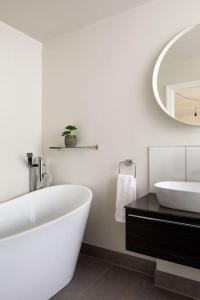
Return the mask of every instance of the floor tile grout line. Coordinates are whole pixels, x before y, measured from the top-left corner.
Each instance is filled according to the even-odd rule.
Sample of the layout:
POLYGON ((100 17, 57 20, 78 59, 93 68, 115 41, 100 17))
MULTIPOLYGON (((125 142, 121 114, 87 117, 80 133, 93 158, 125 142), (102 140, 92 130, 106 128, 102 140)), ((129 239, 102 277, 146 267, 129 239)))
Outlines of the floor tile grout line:
POLYGON ((193 297, 189 295, 182 293, 180 293, 175 290, 161 286, 157 285, 154 283, 154 285, 156 288, 160 288, 159 289, 168 291, 180 296, 184 296, 185 297, 189 299, 187 300, 199 300, 200 298, 193 297))
MULTIPOLYGON (((112 283, 112 276, 113 272, 118 274, 117 279, 115 276, 114 282, 121 280, 121 274, 125 274, 125 277, 132 277, 131 273, 134 274, 133 277, 134 278, 138 276, 137 273, 142 273, 130 269, 124 268, 118 265, 117 266, 113 264, 98 258, 85 254, 81 254, 83 261, 87 262, 81 265, 83 270, 87 269, 87 264, 91 265, 90 264, 90 259, 92 265, 96 270, 95 272, 96 276, 89 276, 88 281, 87 279, 87 284, 81 285, 82 287, 76 296, 76 292, 74 296, 70 293, 63 296, 56 298, 57 300, 61 299, 65 300, 70 299, 79 300, 88 299, 86 300, 102 299, 102 297, 99 298, 95 296, 95 291, 99 291, 104 290, 104 286, 105 282, 109 283, 110 277, 112 283), (98 267, 103 266, 99 269, 98 267), (94 266, 96 262, 96 267, 94 266), (105 264, 102 263, 105 262, 105 264)), ((167 299, 171 299, 171 296, 169 295, 170 298, 168 298, 168 293, 166 297, 164 293, 164 298, 162 298, 162 293, 160 294, 159 290, 164 291, 177 295, 179 297, 181 296, 188 300, 195 300, 200 299, 176 292, 176 291, 166 288, 161 287, 153 282, 150 283, 150 278, 148 279, 149 276, 147 276, 143 272, 144 278, 140 278, 141 284, 143 280, 149 282, 150 285, 158 290, 158 291, 151 295, 151 288, 150 290, 150 294, 148 299, 155 299, 154 296, 158 297, 160 299, 167 299)), ((128 293, 128 298, 126 297, 127 300, 133 299, 132 294, 128 293)), ((120 299, 126 299, 122 297, 124 289, 122 285, 123 289, 121 295, 120 299)), ((137 287, 141 288, 140 284, 135 286, 137 293, 137 287)), ((118 299, 118 292, 115 296, 115 299, 118 299)), ((174 296, 173 300, 178 299, 183 299, 181 298, 177 298, 174 296)), ((109 298, 106 297, 106 299, 114 299, 113 297, 109 298)), ((135 289, 131 292, 135 293, 135 289)), ((108 295, 110 295, 109 290, 108 291, 108 295)), ((127 285, 126 279, 125 284, 127 285)), ((82 278, 79 278, 79 282, 80 280, 82 278)), ((130 286, 130 282, 128 280, 129 284, 130 286)), ((65 285, 64 289, 67 287, 65 285)), ((83 283, 85 282, 83 279, 83 283)), ((131 285, 132 287, 132 282, 131 285)))
POLYGON ((81 297, 83 297, 89 289, 93 288, 103 277, 113 269, 113 267, 114 266, 110 265, 107 270, 105 270, 102 274, 98 276, 99 277, 95 279, 93 283, 92 283, 78 296, 77 300, 81 299, 81 297))
MULTIPOLYGON (((112 264, 111 264, 106 261, 107 265, 108 265, 107 270, 106 270, 100 275, 95 279, 94 284, 95 285, 97 280, 99 280, 103 277, 113 268, 112 264)), ((92 282, 89 286, 82 291, 76 300, 81 299, 80 297, 81 297, 86 293, 84 292, 88 292, 86 291, 93 286, 92 282)), ((81 256, 85 256, 96 260, 100 260, 96 258, 92 256, 91 256, 81 253, 80 252, 79 259, 81 254, 81 256)), ((67 287, 67 286, 70 282, 56 294, 51 298, 49 300, 53 299, 53 297, 54 297, 67 287)), ((73 279, 72 277, 72 279, 71 282, 73 279)), ((78 262, 77 263, 78 265, 78 262)))
MULTIPOLYGON (((105 259, 93 256, 83 253, 80 254, 83 255, 84 255, 91 258, 102 261, 103 262, 110 264, 110 265, 119 267, 123 269, 135 272, 148 276, 152 278, 154 278, 154 273, 152 274, 138 270, 139 269, 130 268, 123 265, 118 264, 105 259)), ((155 273, 155 270, 154 271, 155 273)))
POLYGON ((113 266, 109 266, 111 267, 108 269, 100 276, 89 286, 88 287, 87 289, 83 291, 83 293, 79 296, 77 300, 81 299, 82 295, 83 297, 85 293, 86 294, 90 289, 95 287, 101 279, 103 279, 113 268, 113 266))
MULTIPOLYGON (((99 278, 95 280, 93 284, 90 285, 92 286, 90 286, 80 295, 79 296, 76 300, 81 300, 84 295, 90 291, 90 289, 95 288, 96 285, 106 276, 114 269, 114 266, 112 266, 102 274, 102 276, 99 276, 99 278)), ((159 287, 161 286, 156 286, 152 281, 152 286, 156 287, 155 288, 167 291, 173 294, 176 294, 178 296, 182 296, 188 300, 200 300, 200 298, 195 298, 190 296, 175 292, 175 291, 170 289, 164 288, 159 287)), ((124 268, 120 268, 126 271, 127 270, 131 271, 131 270, 124 268)), ((136 271, 135 273, 137 273, 136 271)))

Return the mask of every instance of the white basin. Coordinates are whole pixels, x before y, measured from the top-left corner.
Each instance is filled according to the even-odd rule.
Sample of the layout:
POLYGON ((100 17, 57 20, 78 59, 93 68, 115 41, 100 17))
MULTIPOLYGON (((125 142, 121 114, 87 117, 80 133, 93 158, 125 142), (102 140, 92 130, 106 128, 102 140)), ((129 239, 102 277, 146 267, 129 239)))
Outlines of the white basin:
POLYGON ((175 209, 200 213, 200 182, 192 182, 164 181, 162 182, 158 182, 154 185, 156 194, 159 202, 162 206, 170 208, 175 209))

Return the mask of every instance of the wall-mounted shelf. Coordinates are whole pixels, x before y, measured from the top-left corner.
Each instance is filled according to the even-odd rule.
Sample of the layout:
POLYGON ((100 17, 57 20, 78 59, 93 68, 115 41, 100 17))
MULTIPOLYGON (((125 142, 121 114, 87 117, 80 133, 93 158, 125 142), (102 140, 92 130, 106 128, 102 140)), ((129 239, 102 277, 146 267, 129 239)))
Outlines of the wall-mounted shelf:
POLYGON ((95 145, 91 146, 80 146, 72 147, 58 146, 52 146, 48 148, 50 149, 60 150, 65 149, 89 149, 98 150, 98 145, 95 145))

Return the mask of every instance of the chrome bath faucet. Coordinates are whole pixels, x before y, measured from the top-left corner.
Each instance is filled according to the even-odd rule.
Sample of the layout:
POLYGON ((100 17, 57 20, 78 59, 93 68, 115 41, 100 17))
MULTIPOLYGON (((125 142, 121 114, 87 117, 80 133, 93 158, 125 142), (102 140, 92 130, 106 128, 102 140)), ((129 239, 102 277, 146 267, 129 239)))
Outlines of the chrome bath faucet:
POLYGON ((43 166, 45 166, 45 164, 43 162, 43 158, 42 156, 38 156, 38 160, 37 163, 33 163, 33 153, 27 153, 28 162, 29 174, 29 192, 31 192, 37 189, 36 178, 36 174, 34 177, 33 170, 35 168, 37 168, 38 174, 38 179, 40 187, 41 188, 42 188, 42 184, 43 178, 46 173, 43 172, 43 166), (33 184, 33 181, 35 181, 35 184, 33 184))

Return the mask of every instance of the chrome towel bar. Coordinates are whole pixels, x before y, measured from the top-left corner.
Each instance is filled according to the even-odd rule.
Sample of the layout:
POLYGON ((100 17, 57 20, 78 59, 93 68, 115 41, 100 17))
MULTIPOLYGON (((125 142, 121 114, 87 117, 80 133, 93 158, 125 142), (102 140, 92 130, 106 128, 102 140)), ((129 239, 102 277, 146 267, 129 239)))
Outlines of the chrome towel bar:
POLYGON ((121 165, 123 164, 127 166, 134 166, 134 176, 136 179, 136 163, 134 162, 130 159, 126 159, 126 160, 119 162, 119 174, 121 174, 121 165))

